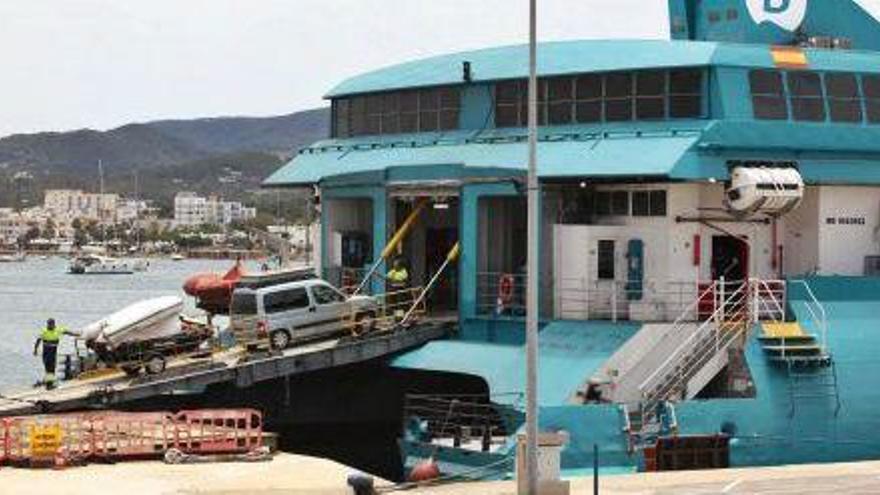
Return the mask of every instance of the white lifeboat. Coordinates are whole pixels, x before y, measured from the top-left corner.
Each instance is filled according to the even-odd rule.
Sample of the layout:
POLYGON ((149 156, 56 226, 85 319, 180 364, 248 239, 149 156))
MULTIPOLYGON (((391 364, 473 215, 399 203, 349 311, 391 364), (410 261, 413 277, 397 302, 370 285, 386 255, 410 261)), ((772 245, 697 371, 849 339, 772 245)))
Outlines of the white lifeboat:
POLYGON ((724 195, 724 203, 727 209, 737 218, 744 218, 758 214, 762 214, 772 217, 779 217, 793 210, 799 206, 803 198, 805 187, 803 179, 799 172, 793 168, 747 167, 734 167, 731 172, 731 182, 724 195))

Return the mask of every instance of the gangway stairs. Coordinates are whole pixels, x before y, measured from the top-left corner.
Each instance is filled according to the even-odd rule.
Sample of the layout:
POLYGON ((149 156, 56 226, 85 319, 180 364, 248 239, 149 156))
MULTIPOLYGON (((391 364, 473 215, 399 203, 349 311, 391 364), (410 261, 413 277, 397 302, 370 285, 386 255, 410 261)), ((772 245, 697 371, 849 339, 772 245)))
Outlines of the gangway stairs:
POLYGON ((686 332, 686 337, 668 356, 638 387, 639 399, 637 404, 630 404, 624 408, 632 446, 647 442, 663 431, 663 424, 670 424, 671 405, 678 401, 693 399, 731 362, 731 356, 742 351, 750 330, 755 322, 762 320, 780 322, 785 320, 785 285, 781 282, 771 282, 755 279, 747 281, 737 282, 715 281, 697 297, 695 304, 704 305, 707 299, 712 301, 712 314, 704 321, 697 323, 689 322, 685 313, 676 322, 672 332, 686 332))
POLYGON ((806 281, 798 280, 789 283, 803 287, 803 292, 807 297, 803 303, 806 321, 768 322, 762 323, 762 332, 759 339, 766 356, 770 362, 783 366, 787 375, 790 400, 790 417, 795 416, 797 404, 804 400, 830 400, 834 407, 835 417, 839 412, 841 406, 835 362, 827 344, 827 316, 823 306, 818 300, 806 281), (818 334, 807 332, 807 323, 817 330, 818 334))

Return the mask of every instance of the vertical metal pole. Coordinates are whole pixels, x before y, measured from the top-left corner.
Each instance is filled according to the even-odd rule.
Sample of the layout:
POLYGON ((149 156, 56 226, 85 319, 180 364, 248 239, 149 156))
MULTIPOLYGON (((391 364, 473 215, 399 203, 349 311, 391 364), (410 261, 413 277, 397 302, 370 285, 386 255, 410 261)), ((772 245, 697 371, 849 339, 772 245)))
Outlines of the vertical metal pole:
POLYGON ((527 186, 528 192, 527 203, 527 301, 526 316, 527 398, 526 417, 528 494, 534 495, 538 494, 538 410, 537 406, 538 330, 538 286, 539 262, 538 257, 539 235, 539 195, 537 172, 537 93, 538 89, 537 76, 537 11, 536 0, 530 0, 529 74, 528 95, 528 169, 527 186))
POLYGON ((593 472, 593 491, 594 495, 599 495, 599 469, 598 444, 594 444, 594 448, 593 451, 594 455, 593 472))

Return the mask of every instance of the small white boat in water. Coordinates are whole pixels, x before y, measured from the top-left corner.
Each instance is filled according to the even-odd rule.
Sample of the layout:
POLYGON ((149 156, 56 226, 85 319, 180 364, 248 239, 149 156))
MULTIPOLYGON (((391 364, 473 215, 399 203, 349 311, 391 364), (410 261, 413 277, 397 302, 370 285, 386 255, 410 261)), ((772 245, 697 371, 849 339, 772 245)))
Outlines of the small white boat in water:
POLYGON ((186 259, 186 258, 184 255, 177 253, 175 254, 173 254, 170 259, 173 261, 182 261, 186 259))
POLYGON ((138 342, 171 337, 181 332, 180 314, 183 308, 183 300, 176 296, 164 296, 138 302, 128 306, 108 316, 89 325, 82 329, 82 337, 90 347, 96 345, 112 349, 124 343, 138 342))
POLYGON ((0 263, 24 262, 27 258, 25 253, 17 253, 15 254, 6 254, 0 255, 0 263))
POLYGON ((148 262, 141 260, 118 258, 90 254, 77 257, 72 261, 69 267, 69 273, 74 274, 131 274, 146 271, 148 267, 148 262))

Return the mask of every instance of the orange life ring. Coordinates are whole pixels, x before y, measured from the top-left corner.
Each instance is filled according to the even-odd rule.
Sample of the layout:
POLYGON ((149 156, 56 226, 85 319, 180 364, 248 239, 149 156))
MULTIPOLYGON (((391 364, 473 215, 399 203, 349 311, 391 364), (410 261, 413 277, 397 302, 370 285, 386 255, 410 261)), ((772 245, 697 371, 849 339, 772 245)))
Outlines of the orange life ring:
POLYGON ((514 281, 514 277, 509 274, 502 274, 499 279, 499 300, 505 305, 511 302, 513 297, 514 281))

